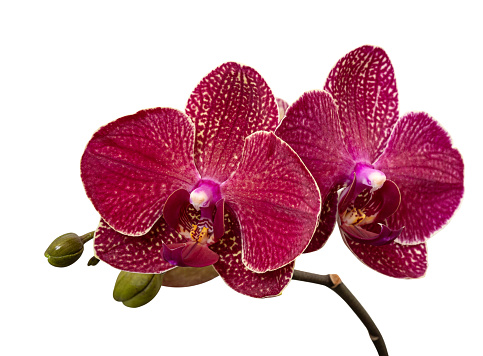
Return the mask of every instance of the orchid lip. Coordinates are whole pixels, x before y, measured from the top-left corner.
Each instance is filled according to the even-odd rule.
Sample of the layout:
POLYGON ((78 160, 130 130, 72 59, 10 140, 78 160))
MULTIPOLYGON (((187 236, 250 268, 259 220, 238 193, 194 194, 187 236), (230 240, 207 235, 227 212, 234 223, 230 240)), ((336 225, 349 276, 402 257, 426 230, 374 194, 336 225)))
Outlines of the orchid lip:
POLYGON ((379 246, 391 243, 399 236, 403 228, 393 230, 384 225, 386 219, 398 210, 400 203, 401 197, 399 189, 395 183, 385 179, 384 173, 373 169, 365 165, 358 165, 352 182, 341 194, 338 210, 339 213, 338 222, 341 229, 346 236, 356 242, 379 246), (382 178, 385 182, 379 187, 377 186, 382 178))

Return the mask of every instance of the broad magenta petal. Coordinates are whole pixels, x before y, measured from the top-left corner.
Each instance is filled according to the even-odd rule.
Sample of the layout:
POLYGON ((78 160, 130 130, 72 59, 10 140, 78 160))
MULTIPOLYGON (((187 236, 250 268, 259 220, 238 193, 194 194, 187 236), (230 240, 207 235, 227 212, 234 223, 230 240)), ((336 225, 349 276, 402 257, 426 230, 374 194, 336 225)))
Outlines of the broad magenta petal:
POLYGON ((406 244, 414 244, 423 242, 446 224, 460 203, 463 194, 464 166, 460 153, 453 148, 448 134, 439 124, 426 113, 409 113, 400 119, 395 127, 387 146, 383 154, 374 165, 399 187, 401 195, 401 203, 397 211, 387 219, 388 226, 393 228, 406 227, 396 241, 406 244))
POLYGON ((320 200, 319 191, 313 178, 300 159, 290 147, 273 133, 261 131, 253 134, 246 139, 241 162, 238 168, 230 178, 221 185, 221 191, 227 205, 233 210, 240 224, 243 252, 241 258, 246 267, 255 272, 264 272, 277 269, 291 262, 306 249, 315 230, 320 210, 320 200))
POLYGON ((192 118, 196 126, 195 157, 196 166, 204 179, 210 179, 218 183, 225 181, 236 168, 240 160, 245 137, 258 130, 264 130, 273 131, 278 123, 278 111, 274 96, 264 80, 253 68, 230 62, 222 65, 206 76, 193 91, 187 104, 186 111, 187 115, 192 118))
POLYGON ((385 275, 397 278, 418 278, 424 276, 427 268, 427 252, 425 243, 413 245, 405 245, 394 242, 387 245, 379 246, 374 246, 358 243, 345 238, 344 241, 351 251, 365 264, 371 268, 385 275))
POLYGON ((94 244, 94 249, 96 257, 114 267, 128 272, 145 273, 161 273, 175 267, 162 259, 162 249, 163 243, 176 243, 184 241, 184 238, 179 235, 166 224, 163 218, 160 218, 150 231, 146 235, 140 236, 129 236, 118 233, 102 220, 101 221, 95 233, 94 244))
POLYGON ((313 235, 309 245, 304 251, 304 253, 314 252, 318 250, 324 246, 332 232, 335 226, 336 222, 337 210, 338 196, 337 189, 333 189, 326 198, 323 204, 319 218, 318 224, 316 230, 313 235))
POLYGON ((352 179, 351 174, 356 163, 350 158, 345 147, 337 114, 337 109, 331 96, 325 91, 312 91, 303 94, 297 101, 288 108, 286 116, 274 133, 287 143, 300 157, 315 179, 319 187, 321 196, 324 201, 332 190, 338 190, 334 186, 346 184, 352 179))
POLYGON ((206 244, 203 244, 193 241, 188 242, 163 245, 163 258, 171 264, 180 267, 204 267, 212 265, 218 261, 219 256, 209 248, 206 244))
POLYGON ((242 262, 242 246, 240 229, 235 216, 228 208, 225 212, 225 220, 226 232, 224 237, 216 244, 212 245, 213 250, 220 256, 219 261, 213 266, 227 284, 233 289, 238 292, 252 297, 259 298, 271 297, 279 295, 291 280, 293 272, 294 266, 293 262, 279 269, 264 273, 256 273, 248 269, 242 262))
POLYGON ((99 129, 93 136, 86 148, 81 161, 81 175, 87 195, 103 219, 114 229, 122 234, 139 236, 146 233, 161 216, 164 204, 169 195, 179 188, 190 190, 200 177, 193 162, 194 126, 186 115, 174 109, 158 108, 140 111, 133 115, 123 117, 99 129))
POLYGON ((381 48, 370 46, 364 46, 354 50, 339 60, 328 76, 324 89, 332 95, 338 107, 341 126, 349 153, 354 160, 372 163, 383 151, 392 129, 398 119, 398 95, 393 67, 386 53, 381 48))

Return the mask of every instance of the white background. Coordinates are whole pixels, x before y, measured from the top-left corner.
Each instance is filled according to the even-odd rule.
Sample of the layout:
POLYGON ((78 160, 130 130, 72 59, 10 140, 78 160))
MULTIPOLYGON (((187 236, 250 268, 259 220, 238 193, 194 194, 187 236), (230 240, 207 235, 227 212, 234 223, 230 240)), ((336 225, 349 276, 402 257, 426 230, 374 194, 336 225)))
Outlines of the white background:
POLYGON ((327 74, 340 57, 364 43, 383 47, 393 62, 399 91, 400 112, 427 111, 447 129, 465 161, 465 198, 449 225, 428 242, 429 268, 425 277, 418 280, 398 280, 383 276, 363 265, 348 251, 336 231, 322 250, 298 258, 295 268, 320 274, 337 273, 368 310, 384 336, 390 355, 481 355, 482 310, 481 305, 481 194, 482 46, 481 12, 474 1, 445 2, 299 1, 262 2, 192 1, 123 2, 14 1, 0 4, 1 224, 2 228, 1 289, 0 298, 2 333, 0 347, 9 355, 40 354, 102 355, 377 355, 371 341, 359 320, 333 292, 322 286, 293 281, 280 297, 258 300, 235 293, 219 278, 203 285, 184 289, 162 288, 155 300, 142 308, 130 309, 112 300, 112 290, 118 271, 102 263, 95 267, 85 266, 92 253, 92 242, 78 263, 65 269, 50 267, 42 253, 56 236, 72 231, 81 234, 95 229, 100 218, 85 195, 79 175, 79 161, 89 138, 101 125, 144 108, 166 106, 183 110, 191 91, 206 74, 225 61, 235 61, 254 67, 265 78, 275 95, 293 103, 304 91, 322 88, 327 74))

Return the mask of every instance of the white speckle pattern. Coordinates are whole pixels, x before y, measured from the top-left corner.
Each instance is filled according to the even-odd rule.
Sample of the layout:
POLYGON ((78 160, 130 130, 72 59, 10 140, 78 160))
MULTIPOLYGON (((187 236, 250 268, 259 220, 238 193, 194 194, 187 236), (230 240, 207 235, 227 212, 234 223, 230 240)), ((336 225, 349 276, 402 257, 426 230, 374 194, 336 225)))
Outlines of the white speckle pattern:
POLYGON ((202 177, 213 180, 219 183, 224 182, 236 168, 241 158, 236 155, 242 150, 245 137, 258 130, 274 130, 278 121, 278 111, 274 96, 263 78, 252 68, 231 62, 224 64, 213 71, 200 82, 191 95, 186 108, 187 115, 192 118, 196 126, 195 159, 196 165, 202 177))
POLYGON ((158 108, 143 111, 119 119, 103 127, 96 132, 88 144, 81 160, 81 176, 87 194, 103 219, 118 232, 137 236, 145 234, 161 216, 164 203, 169 195, 177 189, 191 189, 200 178, 193 161, 194 126, 186 115, 174 109, 158 108))
POLYGON ((290 147, 271 132, 257 132, 246 138, 241 162, 236 172, 220 187, 226 202, 234 212, 240 224, 243 244, 243 262, 251 271, 262 272, 277 269, 291 262, 306 249, 315 230, 320 210, 320 200, 318 188, 313 178, 300 159, 290 147))
POLYGON ((398 119, 398 94, 393 67, 386 53, 381 48, 369 46, 363 46, 347 54, 337 63, 328 76, 324 89, 332 95, 338 107, 341 125, 348 151, 355 160, 362 160, 369 163, 373 162, 383 151, 392 129, 398 119))
POLYGON ((220 256, 219 261, 213 266, 227 284, 236 291, 245 295, 258 298, 270 297, 280 295, 283 290, 289 283, 293 274, 294 264, 293 262, 279 269, 264 273, 257 273, 250 270, 242 263, 242 245, 240 229, 235 216, 229 208, 225 211, 225 234, 221 240, 211 248, 220 256))
POLYGON ((423 277, 427 269, 427 252, 425 243, 410 245, 405 245, 394 242, 387 245, 379 246, 374 246, 367 244, 356 243, 346 236, 341 228, 341 233, 346 244, 353 253, 365 264, 371 268, 383 274, 397 278, 418 278, 423 277))
POLYGON ((446 224, 460 203, 464 190, 464 167, 461 155, 452 145, 448 134, 439 124, 426 113, 409 113, 400 119, 395 127, 387 146, 383 154, 374 165, 378 169, 383 171, 389 179, 395 182, 401 192, 401 204, 397 212, 388 218, 388 226, 406 226, 396 241, 407 244, 417 244, 425 241, 435 232, 446 224))
POLYGON ((168 244, 184 242, 184 238, 177 233, 166 224, 163 218, 160 218, 150 231, 146 235, 140 236, 127 236, 119 233, 109 227, 102 219, 95 233, 94 242, 94 249, 96 257, 114 267, 124 271, 140 273, 161 273, 176 267, 163 260, 162 255, 162 243, 168 244))

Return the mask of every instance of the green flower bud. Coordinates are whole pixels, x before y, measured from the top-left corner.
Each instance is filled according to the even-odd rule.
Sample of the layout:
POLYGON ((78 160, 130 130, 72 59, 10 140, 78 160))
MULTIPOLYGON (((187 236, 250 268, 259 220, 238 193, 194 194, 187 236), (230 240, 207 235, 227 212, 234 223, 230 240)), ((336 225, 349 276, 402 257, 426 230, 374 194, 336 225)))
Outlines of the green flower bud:
POLYGON ((156 296, 162 286, 163 274, 144 274, 121 271, 119 274, 114 287, 113 296, 116 301, 122 302, 125 306, 133 308, 139 307, 148 303, 156 296))
POLYGON ((56 267, 66 267, 72 264, 78 260, 82 254, 84 249, 84 245, 83 241, 81 237, 74 233, 67 233, 55 239, 50 245, 47 249, 44 254, 50 264, 56 267))

